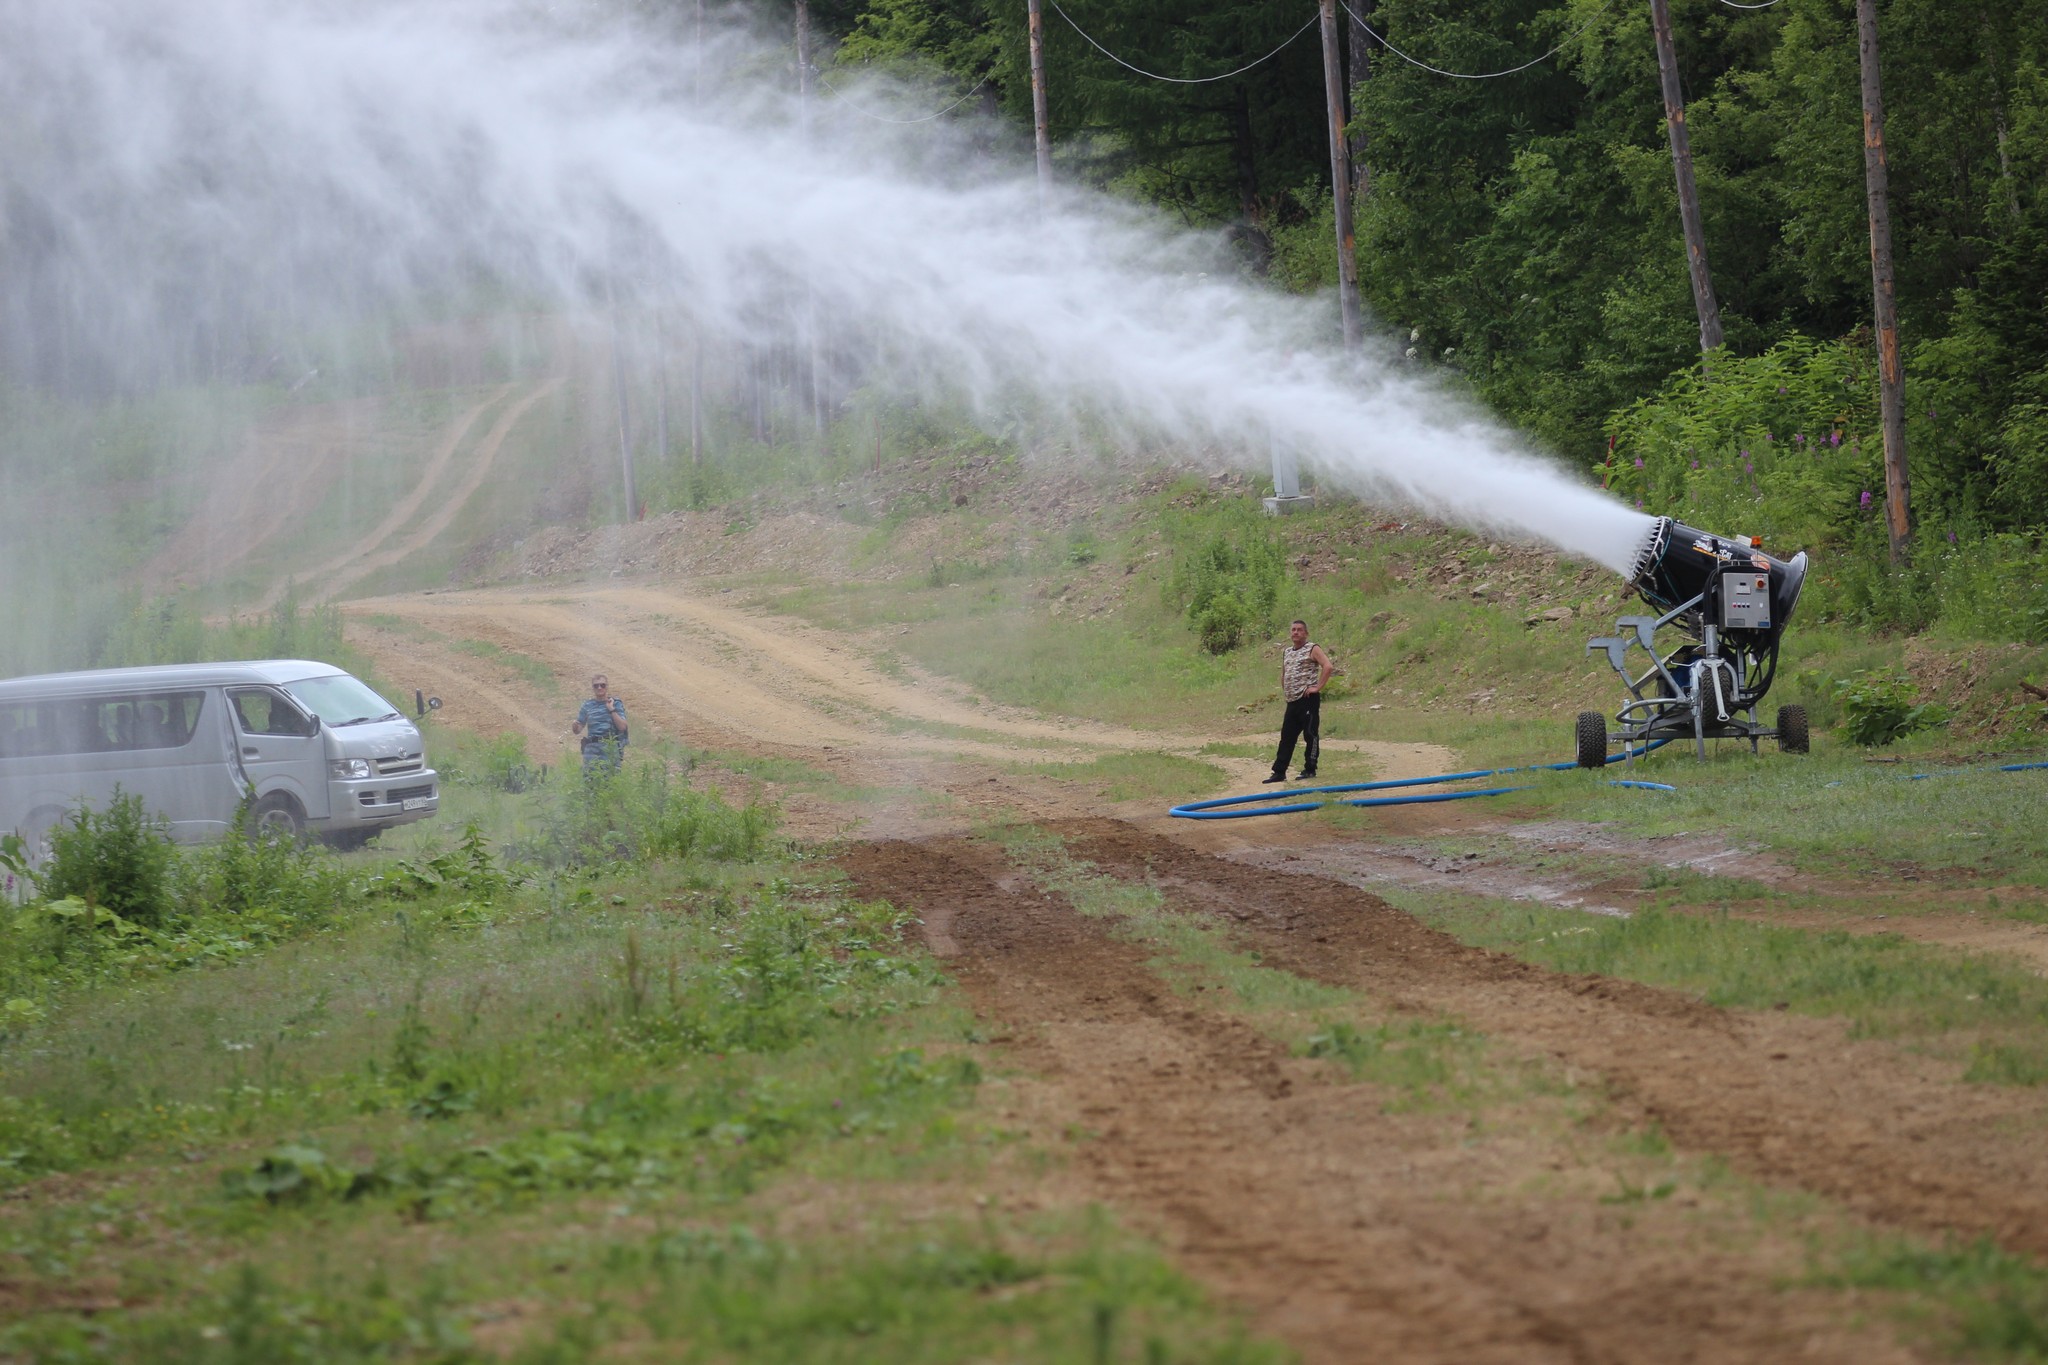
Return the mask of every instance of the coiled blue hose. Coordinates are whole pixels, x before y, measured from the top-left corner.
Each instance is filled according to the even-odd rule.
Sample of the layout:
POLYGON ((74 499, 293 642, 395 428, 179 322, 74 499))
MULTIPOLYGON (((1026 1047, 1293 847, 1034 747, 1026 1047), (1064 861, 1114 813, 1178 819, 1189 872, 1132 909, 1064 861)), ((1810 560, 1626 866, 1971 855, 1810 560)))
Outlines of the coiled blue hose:
MULTIPOLYGON (((1168 812, 1172 817, 1209 820, 1249 818, 1314 810, 1330 804, 1370 807, 1436 803, 1499 795, 1527 789, 1527 784, 1389 797, 1362 798, 1337 801, 1293 801, 1294 797, 1439 785, 1523 772, 1570 770, 1579 766, 1576 762, 1553 763, 1464 772, 1439 776, 1325 786, 1211 799, 1177 805, 1168 812), (1225 809, 1281 800, 1286 804, 1258 805, 1252 809, 1225 809)), ((1609 765, 1640 756, 1671 742, 1660 738, 1640 748, 1609 755, 1605 762, 1609 765)), ((1671 791, 1676 789, 1664 784, 1620 780, 1610 785, 1671 791)))

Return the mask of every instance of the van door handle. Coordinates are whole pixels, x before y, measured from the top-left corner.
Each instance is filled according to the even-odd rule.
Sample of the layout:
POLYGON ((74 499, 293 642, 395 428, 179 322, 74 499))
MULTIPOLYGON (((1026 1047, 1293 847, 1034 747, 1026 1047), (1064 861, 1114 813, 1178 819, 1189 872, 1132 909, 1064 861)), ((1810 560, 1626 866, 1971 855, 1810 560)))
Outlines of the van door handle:
POLYGON ((259 750, 252 747, 245 747, 240 751, 244 757, 259 757, 259 750))

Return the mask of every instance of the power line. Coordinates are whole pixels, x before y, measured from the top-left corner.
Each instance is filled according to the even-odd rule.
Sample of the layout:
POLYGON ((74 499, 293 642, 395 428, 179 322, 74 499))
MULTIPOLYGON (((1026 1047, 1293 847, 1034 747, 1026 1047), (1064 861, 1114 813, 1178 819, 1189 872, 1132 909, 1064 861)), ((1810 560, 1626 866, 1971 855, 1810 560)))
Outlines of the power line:
POLYGON ((959 107, 980 92, 988 83, 988 77, 984 77, 965 93, 950 104, 932 113, 909 118, 898 118, 874 113, 864 108, 856 101, 837 89, 821 72, 819 76, 820 83, 824 89, 852 111, 874 121, 898 125, 917 124, 937 119, 959 107))
POLYGON ((1720 0, 1721 3, 1729 7, 1744 10, 1759 10, 1769 8, 1781 2, 1781 0, 1763 0, 1763 3, 1739 3, 1735 0, 1720 0))
MULTIPOLYGON (((1546 53, 1518 66, 1499 71, 1484 73, 1470 73, 1450 71, 1426 63, 1402 51, 1377 32, 1352 8, 1347 0, 1338 1, 1356 24, 1379 43, 1387 51, 1409 64, 1434 74, 1455 79, 1474 80, 1491 79, 1519 73, 1548 60, 1585 33, 1604 16, 1597 14, 1584 25, 1546 53)), ((1779 0, 1767 0, 1774 5, 1779 0)), ((1721 0, 1728 4, 1732 0, 1721 0)))
POLYGON ((1048 0, 1054 9, 1084 40, 1114 62, 1137 74, 1154 80, 1187 85, 1205 84, 1232 78, 1266 62, 1290 46, 1318 22, 1319 14, 1314 14, 1298 29, 1278 46, 1263 56, 1233 70, 1214 76, 1199 78, 1182 78, 1165 75, 1140 68, 1118 56, 1082 29, 1060 5, 1057 0, 1048 0))

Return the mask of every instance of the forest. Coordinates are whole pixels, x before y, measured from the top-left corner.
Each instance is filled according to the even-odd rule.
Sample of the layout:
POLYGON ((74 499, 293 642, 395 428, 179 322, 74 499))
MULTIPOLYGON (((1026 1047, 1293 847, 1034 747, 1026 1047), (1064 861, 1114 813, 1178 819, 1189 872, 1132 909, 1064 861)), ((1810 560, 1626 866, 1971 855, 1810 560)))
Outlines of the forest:
MULTIPOLYGON (((2048 509, 2048 9, 1975 0, 1886 0, 1878 8, 1915 547, 1910 568, 1887 559, 1856 14, 1852 0, 1676 0, 1670 8, 1709 261, 1726 333, 1721 353, 1701 358, 1648 5, 1596 0, 1351 0, 1341 17, 1354 185, 1357 275, 1381 347, 1445 369, 1563 458, 1652 510, 1836 551, 1822 609, 1908 630, 1944 617, 1993 635, 2040 639, 2048 624, 2040 535, 2048 509)), ((1049 122, 1056 175, 1160 206, 1236 245, 1243 269, 1293 291, 1329 290, 1337 279, 1320 43, 1310 0, 1047 0, 1044 17, 1049 122)), ((820 0, 815 21, 840 39, 827 64, 944 72, 953 84, 1028 132, 1032 121, 1025 5, 1019 0, 820 0)))

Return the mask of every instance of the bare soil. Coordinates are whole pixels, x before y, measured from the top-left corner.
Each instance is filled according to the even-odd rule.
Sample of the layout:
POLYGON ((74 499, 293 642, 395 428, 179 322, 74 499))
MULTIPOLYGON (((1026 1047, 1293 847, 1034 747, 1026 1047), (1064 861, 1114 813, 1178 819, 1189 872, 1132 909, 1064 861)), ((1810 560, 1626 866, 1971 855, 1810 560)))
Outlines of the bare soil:
MULTIPOLYGON (((1476 1142, 1460 1122, 1429 1115, 1389 1115, 1372 1086, 1340 1085, 1242 1020, 1173 995, 1146 963, 1144 952, 1014 877, 986 845, 946 839, 856 844, 840 860, 860 891, 919 910, 932 950, 948 958, 975 1005, 1040 1083, 1024 1112, 1082 1135, 1070 1150, 1096 1194, 1159 1235, 1193 1273, 1250 1309, 1257 1327, 1286 1339, 1309 1362, 1914 1360, 1885 1330, 1849 1325, 1823 1295, 1774 1284, 1800 1267, 1791 1245, 1718 1244, 1685 1200, 1620 1217, 1567 1180, 1545 1189, 1555 1152, 1518 1136, 1476 1142)), ((1425 967, 1440 1000, 1496 998, 1515 966, 1472 953, 1360 893, 1334 885, 1302 907, 1265 877, 1251 898, 1226 885, 1233 868, 1109 821, 1084 821, 1063 829, 1094 855, 1122 864, 1163 861, 1181 874, 1216 865, 1226 882, 1200 881, 1201 892, 1224 891, 1231 918, 1271 930, 1250 936, 1263 946, 1302 945, 1322 976, 1354 977, 1351 949, 1425 967)), ((1717 1049, 1727 1028, 1713 1011, 1628 988, 1599 992, 1586 1012, 1629 1024, 1644 1016, 1717 1049)), ((1553 991, 1566 1012, 1586 997, 1562 982, 1553 991)))

